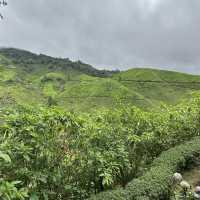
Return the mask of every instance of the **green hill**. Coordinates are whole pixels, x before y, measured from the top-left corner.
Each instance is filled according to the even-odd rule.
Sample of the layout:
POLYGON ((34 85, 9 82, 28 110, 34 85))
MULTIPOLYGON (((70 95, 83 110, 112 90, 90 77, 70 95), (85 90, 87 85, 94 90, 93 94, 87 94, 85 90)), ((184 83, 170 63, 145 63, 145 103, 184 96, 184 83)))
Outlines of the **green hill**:
POLYGON ((114 79, 117 80, 131 91, 137 91, 141 95, 147 100, 147 99, 152 102, 152 105, 158 105, 162 102, 171 104, 175 104, 182 99, 190 97, 192 92, 198 91, 200 88, 200 76, 187 74, 178 72, 166 71, 166 70, 144 69, 146 68, 141 69, 137 68, 139 69, 134 69, 128 70, 124 72, 119 73, 113 76, 114 79))
POLYGON ((107 107, 113 106, 117 99, 126 103, 130 103, 140 107, 149 108, 153 106, 159 106, 161 102, 175 104, 182 99, 190 97, 191 92, 200 90, 200 76, 191 75, 182 73, 159 70, 151 69, 133 69, 122 72, 101 70, 97 70, 90 65, 80 62, 82 61, 73 62, 68 59, 49 57, 51 56, 33 54, 27 51, 10 48, 0 49, 0 102, 1 106, 12 105, 16 103, 34 105, 40 104, 45 105, 54 105, 68 109, 88 110, 104 106, 107 107))

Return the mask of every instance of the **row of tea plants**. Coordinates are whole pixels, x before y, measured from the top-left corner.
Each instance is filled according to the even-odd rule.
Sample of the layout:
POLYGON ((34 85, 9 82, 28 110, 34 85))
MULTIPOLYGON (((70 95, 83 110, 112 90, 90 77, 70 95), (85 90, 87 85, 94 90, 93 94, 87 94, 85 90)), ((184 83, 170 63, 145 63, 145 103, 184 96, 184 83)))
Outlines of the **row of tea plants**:
POLYGON ((134 107, 119 104, 115 110, 110 110, 102 109, 92 113, 83 114, 77 113, 68 113, 62 110, 55 108, 35 108, 20 106, 14 109, 1 110, 0 124, 0 198, 5 200, 26 199, 36 200, 41 199, 47 200, 64 199, 75 200, 88 198, 92 194, 96 194, 103 191, 120 187, 124 187, 131 180, 141 175, 147 170, 148 166, 161 152, 200 134, 200 100, 197 96, 192 101, 175 106, 164 106, 158 111, 150 112, 146 112, 134 107))

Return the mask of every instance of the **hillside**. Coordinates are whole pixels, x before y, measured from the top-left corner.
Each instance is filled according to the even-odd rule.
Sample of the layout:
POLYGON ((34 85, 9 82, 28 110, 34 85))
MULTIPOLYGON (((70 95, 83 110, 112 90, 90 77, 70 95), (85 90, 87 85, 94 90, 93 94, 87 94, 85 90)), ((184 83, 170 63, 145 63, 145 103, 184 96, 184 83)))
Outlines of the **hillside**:
POLYGON ((34 105, 38 104, 53 105, 72 110, 77 109, 86 110, 94 108, 111 106, 118 100, 138 106, 148 108, 160 105, 161 102, 174 104, 186 97, 192 92, 200 90, 200 76, 191 75, 175 72, 150 69, 133 69, 122 72, 98 70, 87 64, 82 63, 81 61, 73 62, 68 59, 60 58, 55 58, 44 55, 38 55, 22 50, 9 48, 7 49, 0 49, 0 99, 1 105, 8 105, 17 103, 34 105))
POLYGON ((177 72, 163 70, 147 69, 143 68, 143 69, 136 68, 136 69, 127 70, 127 71, 119 73, 113 76, 115 80, 120 81, 123 85, 131 90, 136 91, 146 99, 150 100, 153 105, 160 104, 160 102, 163 102, 171 104, 176 104, 180 100, 184 98, 188 98, 192 92, 198 91, 200 88, 200 76, 188 74, 177 72))

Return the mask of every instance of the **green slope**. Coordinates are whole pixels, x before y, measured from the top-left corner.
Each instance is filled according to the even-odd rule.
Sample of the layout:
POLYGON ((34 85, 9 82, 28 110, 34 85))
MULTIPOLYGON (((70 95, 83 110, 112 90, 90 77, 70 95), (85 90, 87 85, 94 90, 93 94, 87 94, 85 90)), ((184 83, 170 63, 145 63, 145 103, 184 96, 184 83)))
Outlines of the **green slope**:
POLYGON ((119 73, 118 72, 115 76, 114 74, 114 78, 118 78, 120 77, 124 80, 144 80, 149 81, 147 80, 156 81, 167 81, 174 82, 172 81, 179 82, 185 82, 200 81, 200 76, 198 75, 194 75, 183 73, 172 71, 162 70, 147 68, 135 68, 119 73))
POLYGON ((200 90, 200 76, 176 72, 162 70, 148 69, 142 68, 144 69, 138 69, 136 68, 122 72, 113 76, 114 79, 117 80, 126 87, 133 91, 136 91, 144 97, 144 99, 152 101, 153 105, 158 105, 162 102, 171 104, 175 104, 182 99, 190 97, 192 92, 200 90))
POLYGON ((190 97, 191 92, 200 90, 200 76, 191 75, 182 73, 159 70, 151 69, 133 69, 122 72, 107 71, 105 70, 101 71, 79 61, 74 63, 68 59, 55 58, 43 55, 37 55, 26 51, 15 49, 0 49, 0 101, 1 105, 8 105, 18 103, 23 104, 36 105, 40 104, 44 105, 48 105, 50 100, 55 105, 67 109, 88 111, 94 108, 103 107, 111 107, 119 100, 125 103, 130 103, 137 106, 148 108, 159 106, 162 102, 172 104, 176 103, 182 99, 190 97))

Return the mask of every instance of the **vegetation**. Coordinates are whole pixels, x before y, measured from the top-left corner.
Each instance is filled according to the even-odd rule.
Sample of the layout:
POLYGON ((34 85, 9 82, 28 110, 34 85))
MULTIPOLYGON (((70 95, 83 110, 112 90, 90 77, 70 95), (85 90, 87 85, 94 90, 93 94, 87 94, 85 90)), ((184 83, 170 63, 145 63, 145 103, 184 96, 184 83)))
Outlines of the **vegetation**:
POLYGON ((50 98, 56 102, 57 107, 67 110, 78 111, 90 111, 94 109, 115 107, 116 98, 126 104, 134 105, 146 110, 159 107, 163 102, 167 104, 177 104, 180 100, 191 97, 191 93, 198 91, 200 88, 200 76, 191 75, 173 72, 149 69, 135 69, 124 71, 126 72, 98 70, 89 65, 79 62, 73 62, 68 59, 55 58, 44 55, 37 55, 26 51, 8 48, 10 49, 0 49, 0 105, 11 105, 15 102, 16 104, 39 105, 47 106, 50 98))
POLYGON ((91 195, 97 193, 110 189, 122 188, 126 186, 126 190, 118 189, 116 193, 104 193, 101 195, 113 195, 118 198, 125 194, 128 199, 127 189, 133 195, 141 196, 148 188, 152 193, 153 197, 161 194, 168 185, 164 186, 168 181, 170 175, 182 161, 190 155, 199 144, 197 139, 193 146, 193 142, 178 147, 177 155, 172 151, 175 156, 170 159, 165 153, 159 158, 154 161, 153 168, 143 176, 126 185, 132 179, 138 177, 145 173, 152 161, 163 151, 199 135, 199 106, 200 100, 197 98, 187 104, 182 104, 176 107, 165 108, 160 112, 145 112, 135 107, 129 108, 119 105, 117 109, 113 110, 103 110, 90 114, 79 114, 67 113, 57 108, 31 108, 22 106, 18 106, 16 109, 2 110, 2 115, 0 131, 0 151, 1 163, 0 168, 1 176, 0 189, 2 199, 85 199, 91 195), (162 187, 156 187, 160 182, 164 182, 162 187), (143 187, 134 189, 136 183, 143 187))
POLYGON ((79 61, 74 63, 68 59, 53 58, 45 55, 38 55, 25 51, 14 49, 0 49, 0 199, 7 200, 52 200, 56 199, 65 200, 94 199, 139 200, 167 199, 171 194, 171 177, 174 172, 187 165, 192 156, 198 156, 200 138, 200 97, 197 92, 200 86, 200 76, 191 75, 173 72, 149 69, 134 69, 123 72, 115 71, 101 71, 79 61), (193 98, 187 97, 193 93, 193 98))
POLYGON ((150 170, 147 171, 144 175, 139 178, 132 181, 127 185, 125 190, 116 190, 112 192, 108 192, 102 193, 89 199, 93 200, 103 199, 105 200, 109 199, 118 200, 129 200, 127 199, 136 200, 143 200, 168 199, 172 196, 173 184, 172 177, 174 172, 181 169, 185 167, 190 163, 191 163, 195 156, 199 157, 200 145, 200 137, 195 137, 194 139, 181 145, 174 147, 169 150, 162 153, 158 158, 154 160, 150 170))

